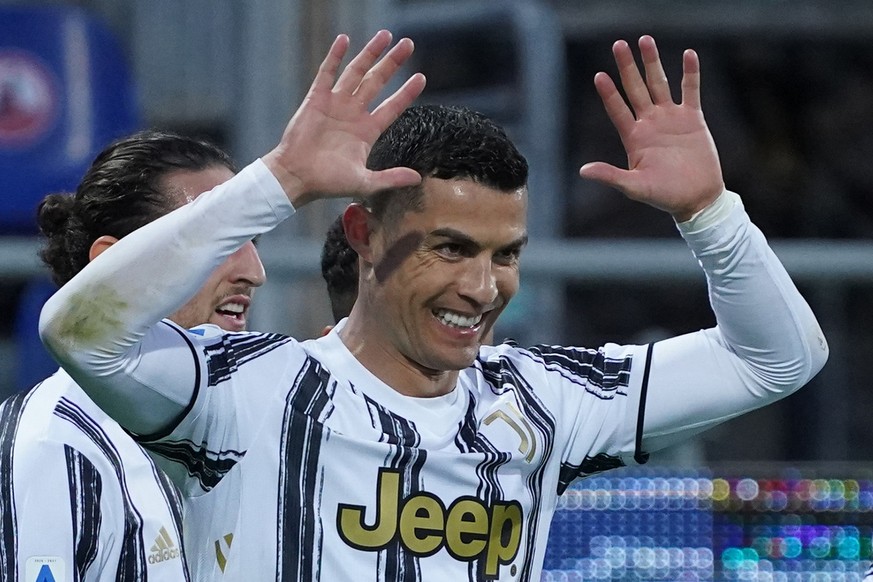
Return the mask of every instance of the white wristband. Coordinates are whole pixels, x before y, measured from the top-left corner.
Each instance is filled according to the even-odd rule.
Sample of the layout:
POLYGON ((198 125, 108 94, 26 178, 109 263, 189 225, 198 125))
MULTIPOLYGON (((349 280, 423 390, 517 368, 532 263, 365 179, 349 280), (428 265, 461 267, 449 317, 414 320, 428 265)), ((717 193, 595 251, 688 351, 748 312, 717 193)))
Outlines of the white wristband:
POLYGON ((728 190, 724 190, 711 204, 696 213, 689 220, 676 224, 681 233, 693 233, 702 231, 722 221, 732 212, 734 208, 743 206, 741 199, 738 194, 728 190))

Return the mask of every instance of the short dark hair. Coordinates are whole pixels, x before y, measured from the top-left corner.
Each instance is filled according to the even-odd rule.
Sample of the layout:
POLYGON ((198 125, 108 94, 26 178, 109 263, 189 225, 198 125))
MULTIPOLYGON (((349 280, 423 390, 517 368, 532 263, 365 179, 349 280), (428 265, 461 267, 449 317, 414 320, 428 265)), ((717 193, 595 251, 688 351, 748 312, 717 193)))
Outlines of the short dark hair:
MULTIPOLYGON (((412 168, 420 173, 423 178, 454 179, 467 179, 503 191, 513 191, 526 185, 528 177, 528 163, 501 127, 482 114, 465 108, 437 105, 421 105, 407 108, 378 139, 371 150, 367 164, 370 170, 380 170, 400 166, 412 168)), ((421 207, 421 187, 413 187, 380 192, 364 201, 378 219, 392 221, 407 211, 421 207)))
POLYGON ((357 297, 358 291, 358 256, 355 250, 351 248, 347 240, 342 223, 342 214, 331 225, 327 232, 321 256, 321 265, 322 275, 326 282, 334 321, 338 322, 349 315, 357 297))
POLYGON ((55 284, 63 285, 88 264, 89 250, 94 240, 105 235, 120 238, 176 208, 180 203, 162 182, 165 175, 178 170, 197 171, 221 165, 236 173, 236 166, 226 152, 209 142, 160 131, 143 131, 118 140, 98 154, 74 193, 49 194, 41 202, 36 213, 40 231, 47 239, 39 257, 49 267, 55 284))

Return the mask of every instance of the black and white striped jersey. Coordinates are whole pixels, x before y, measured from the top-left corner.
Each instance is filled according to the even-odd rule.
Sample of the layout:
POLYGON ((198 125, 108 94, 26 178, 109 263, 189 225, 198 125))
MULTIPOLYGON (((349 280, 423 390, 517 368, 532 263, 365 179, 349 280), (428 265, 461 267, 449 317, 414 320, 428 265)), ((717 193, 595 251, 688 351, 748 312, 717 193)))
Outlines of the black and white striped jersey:
POLYGON ((187 337, 200 355, 201 383, 194 406, 174 432, 148 448, 176 462, 167 468, 186 490, 186 539, 196 579, 206 580, 223 572, 229 579, 334 580, 435 580, 538 579, 547 533, 558 496, 573 479, 624 464, 634 456, 639 402, 647 354, 646 346, 609 346, 599 350, 540 347, 526 350, 507 345, 483 349, 476 364, 462 374, 454 392, 430 400, 405 397, 379 381, 350 354, 335 331, 320 340, 298 343, 281 335, 225 334, 210 325, 187 337))
POLYGON ((114 421, 104 414, 62 370, 30 390, 8 398, 0 408, 0 580, 30 582, 39 580, 70 581, 184 581, 189 579, 181 536, 182 507, 178 491, 137 443, 114 421))
POLYGON ((186 332, 161 319, 192 295, 218 263, 252 237, 270 229, 293 212, 278 182, 259 161, 220 187, 120 240, 47 301, 40 322, 42 336, 55 356, 88 393, 130 429, 140 433, 164 430, 143 442, 161 458, 186 497, 185 533, 196 579, 260 580, 538 580, 550 521, 559 493, 575 478, 646 458, 645 454, 792 393, 822 368, 829 350, 814 316, 734 193, 728 193, 679 229, 704 270, 717 326, 645 346, 606 345, 598 349, 541 346, 524 350, 509 344, 482 348, 474 365, 461 371, 455 390, 441 398, 413 399, 382 383, 347 351, 336 333, 303 343, 280 335, 223 332, 210 326, 186 332))

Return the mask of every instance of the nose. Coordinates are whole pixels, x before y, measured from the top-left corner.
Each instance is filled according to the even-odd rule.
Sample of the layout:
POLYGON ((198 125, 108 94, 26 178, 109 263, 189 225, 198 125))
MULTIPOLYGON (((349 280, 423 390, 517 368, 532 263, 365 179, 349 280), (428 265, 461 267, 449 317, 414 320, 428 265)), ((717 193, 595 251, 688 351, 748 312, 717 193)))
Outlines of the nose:
POLYGON ((490 306, 496 300, 498 293, 497 281, 490 256, 482 256, 470 260, 458 281, 459 289, 459 294, 472 302, 478 307, 490 306))
POLYGON ((261 261, 256 247, 253 242, 249 241, 228 258, 231 268, 229 275, 233 283, 245 283, 257 288, 266 282, 266 275, 264 267, 261 261))

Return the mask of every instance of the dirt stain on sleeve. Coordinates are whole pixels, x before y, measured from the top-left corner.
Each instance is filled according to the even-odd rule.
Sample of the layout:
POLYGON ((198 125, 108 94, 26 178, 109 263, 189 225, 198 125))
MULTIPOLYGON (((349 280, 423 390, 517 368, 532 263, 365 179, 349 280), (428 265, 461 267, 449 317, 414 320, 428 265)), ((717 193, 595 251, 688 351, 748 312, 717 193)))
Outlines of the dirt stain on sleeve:
POLYGON ((107 289, 96 293, 77 294, 70 297, 62 315, 51 324, 52 331, 51 336, 59 345, 72 348, 95 347, 105 344, 108 338, 118 335, 122 325, 122 317, 129 305, 127 301, 119 296, 116 292, 107 289))

